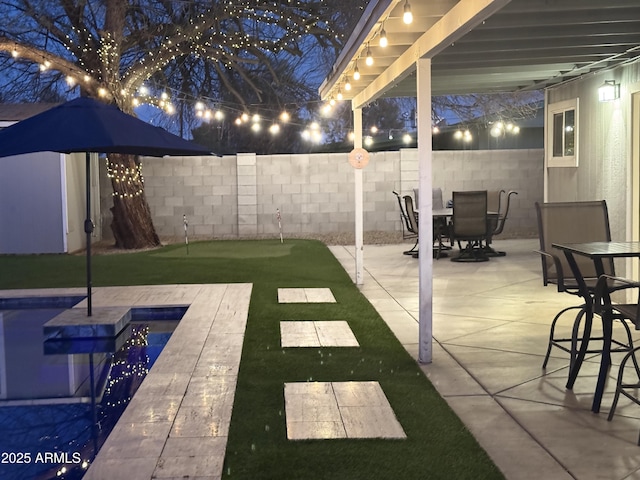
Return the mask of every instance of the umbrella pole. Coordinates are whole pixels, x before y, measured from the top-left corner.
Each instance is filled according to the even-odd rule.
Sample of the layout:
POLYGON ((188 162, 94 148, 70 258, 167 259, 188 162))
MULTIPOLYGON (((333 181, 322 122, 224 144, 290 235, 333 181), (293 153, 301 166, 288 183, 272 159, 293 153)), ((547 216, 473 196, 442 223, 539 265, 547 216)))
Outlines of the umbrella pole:
POLYGON ((92 285, 91 272, 91 235, 93 231, 93 224, 91 220, 91 185, 90 162, 90 153, 86 151, 86 218, 84 224, 84 228, 86 235, 86 272, 87 294, 87 315, 92 317, 92 312, 91 289, 92 285))

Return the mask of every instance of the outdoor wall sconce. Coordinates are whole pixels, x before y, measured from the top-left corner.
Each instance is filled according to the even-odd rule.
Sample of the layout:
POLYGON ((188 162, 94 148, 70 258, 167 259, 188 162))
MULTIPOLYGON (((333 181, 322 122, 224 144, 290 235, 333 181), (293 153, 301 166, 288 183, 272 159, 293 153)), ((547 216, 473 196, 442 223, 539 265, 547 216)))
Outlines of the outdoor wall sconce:
POLYGON ((598 88, 598 94, 600 102, 609 102, 618 99, 620 96, 620 84, 615 82, 615 80, 605 80, 603 84, 598 88))

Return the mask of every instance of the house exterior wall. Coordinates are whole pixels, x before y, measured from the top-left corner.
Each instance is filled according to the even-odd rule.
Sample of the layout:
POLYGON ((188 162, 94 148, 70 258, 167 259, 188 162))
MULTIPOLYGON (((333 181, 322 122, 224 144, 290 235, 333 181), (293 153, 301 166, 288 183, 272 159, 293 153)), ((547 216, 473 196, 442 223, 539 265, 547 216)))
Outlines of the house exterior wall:
POLYGON ((546 201, 580 201, 606 199, 608 207, 613 240, 626 240, 630 238, 630 208, 632 172, 632 150, 631 146, 632 130, 631 93, 640 90, 640 63, 636 63, 595 75, 591 75, 548 90, 547 95, 550 104, 575 98, 579 98, 578 115, 578 167, 558 167, 545 168, 546 176, 546 201), (614 101, 602 103, 598 101, 598 88, 606 80, 614 80, 621 85, 620 98, 614 101))
MULTIPOLYGON (((65 174, 66 184, 63 190, 66 194, 66 225, 62 225, 66 235, 66 252, 74 252, 86 247, 86 235, 84 231, 84 221, 86 217, 86 174, 85 170, 86 158, 84 153, 73 153, 64 156, 65 162, 65 174)), ((92 204, 91 217, 96 225, 96 227, 100 226, 99 217, 100 200, 98 189, 99 170, 96 155, 93 155, 92 162, 92 204)), ((101 240, 100 228, 96 228, 93 233, 93 241, 101 240)))
MULTIPOLYGON (((84 223, 86 201, 85 158, 84 154, 74 154, 66 155, 50 152, 37 153, 0 159, 0 254, 21 254, 66 253, 82 249, 85 245, 84 223)), ((94 194, 93 219, 98 218, 100 201, 94 194)), ((97 191, 98 170, 95 162, 95 182, 94 191, 97 191)), ((95 240, 100 239, 100 232, 96 231, 95 240)))
MULTIPOLYGON (((149 158, 143 159, 143 172, 147 197, 158 234, 164 239, 184 237, 183 214, 187 217, 190 238, 246 238, 278 236, 277 210, 281 213, 284 236, 309 236, 340 233, 353 233, 355 221, 354 204, 354 175, 345 153, 325 154, 267 155, 242 154, 237 156, 149 158)), ((530 237, 536 234, 534 202, 543 200, 543 151, 539 149, 526 150, 456 151, 433 152, 433 185, 442 187, 445 201, 451 197, 454 190, 486 189, 491 190, 515 190, 520 194, 512 198, 510 214, 503 235, 513 237, 530 237)), ((405 149, 400 151, 371 153, 369 163, 364 170, 364 231, 401 232, 398 206, 393 190, 403 194, 413 194, 413 188, 418 186, 418 149, 405 149)), ((109 225, 110 188, 101 162, 103 233, 106 238, 110 233, 109 225)))
POLYGON ((62 186, 63 180, 63 159, 60 154, 48 152, 10 157, 0 159, 0 254, 56 253, 65 252, 62 186))

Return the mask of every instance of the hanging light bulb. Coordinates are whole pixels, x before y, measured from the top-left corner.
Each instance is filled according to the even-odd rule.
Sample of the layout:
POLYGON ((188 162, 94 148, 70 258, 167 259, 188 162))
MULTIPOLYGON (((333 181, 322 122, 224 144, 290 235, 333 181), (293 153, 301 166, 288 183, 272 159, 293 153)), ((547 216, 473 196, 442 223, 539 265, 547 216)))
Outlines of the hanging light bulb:
POLYGON ((345 90, 346 91, 350 91, 352 87, 352 86, 347 76, 346 81, 344 86, 345 90))
POLYGON ((336 97, 338 101, 342 101, 343 99, 343 94, 340 88, 337 93, 337 97, 336 97))
POLYGON ((384 28, 384 24, 381 28, 379 42, 380 47, 384 48, 388 46, 388 40, 385 29, 384 28))
POLYGON ((374 60, 372 54, 371 54, 369 46, 367 46, 366 57, 365 62, 367 66, 372 66, 374 62, 374 60))
POLYGON ((353 75, 354 80, 356 80, 356 81, 360 79, 360 74, 356 61, 356 63, 353 75))
POLYGON ((285 109, 280 115, 280 117, 281 121, 285 123, 289 121, 290 119, 290 115, 285 109))
POLYGON ((405 0, 404 10, 403 17, 403 22, 406 24, 411 24, 413 20, 413 16, 409 2, 409 0, 405 0))

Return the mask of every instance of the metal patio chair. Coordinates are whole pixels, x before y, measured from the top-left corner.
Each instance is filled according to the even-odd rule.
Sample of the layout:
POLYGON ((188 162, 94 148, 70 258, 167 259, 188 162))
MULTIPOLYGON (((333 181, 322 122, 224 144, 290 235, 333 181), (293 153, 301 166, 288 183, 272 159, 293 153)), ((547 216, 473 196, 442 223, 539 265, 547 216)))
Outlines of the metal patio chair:
POLYGON ((418 237, 417 222, 415 230, 412 225, 406 211, 401 198, 398 192, 394 191, 392 192, 397 198, 398 205, 400 210, 400 218, 402 233, 403 240, 411 239, 415 239, 415 243, 413 247, 409 250, 403 252, 403 254, 408 255, 412 255, 417 252, 418 242, 418 237))
MULTIPOLYGON (((414 208, 413 202, 413 198, 409 195, 405 195, 404 197, 406 213, 409 224, 412 231, 419 237, 418 218, 414 208)), ((412 250, 410 253, 414 258, 418 258, 419 254, 418 250, 412 250)), ((418 238, 416 241, 416 247, 418 242, 418 238)), ((404 252, 406 254, 410 254, 408 252, 404 252)))
POLYGON ((453 198, 452 235, 454 241, 458 242, 460 246, 460 253, 456 256, 451 258, 452 261, 459 262, 480 262, 489 260, 484 247, 488 233, 487 210, 487 190, 483 191, 453 191, 453 198), (466 242, 466 246, 462 249, 461 242, 466 242))
POLYGON ((512 195, 518 195, 516 191, 512 190, 507 193, 504 189, 497 191, 488 191, 488 212, 497 212, 497 215, 492 215, 488 217, 489 225, 489 234, 487 240, 486 250, 488 256, 505 256, 507 252, 501 251, 497 251, 491 247, 493 237, 499 235, 503 232, 504 226, 508 217, 512 195))
MULTIPOLYGON (((578 296, 580 293, 577 281, 564 253, 552 247, 552 243, 576 243, 601 241, 606 242, 611 240, 606 201, 596 201, 543 203, 535 203, 537 216, 540 247, 537 251, 541 256, 543 281, 544 285, 555 284, 558 291, 578 296)), ((586 303, 568 307, 558 312, 551 322, 548 345, 542 367, 546 368, 553 346, 570 354, 570 371, 576 360, 581 342, 593 340, 601 341, 603 337, 591 337, 589 323, 581 338, 580 333, 582 321, 587 314, 591 315, 595 312, 588 312, 586 303), (557 322, 565 313, 578 310, 572 324, 571 337, 556 336, 557 322)), ((576 262, 584 279, 590 295, 594 296, 598 278, 593 261, 587 257, 575 256, 576 262)), ((622 321, 627 337, 626 342, 612 340, 616 347, 611 352, 625 352, 634 348, 630 330, 626 322, 622 321)), ((603 263, 605 274, 615 276, 614 260, 608 257, 603 263)), ((603 349, 587 349, 585 353, 601 353, 603 349)))
MULTIPOLYGON (((634 324, 636 330, 640 329, 640 282, 635 281, 624 278, 602 275, 596 285, 595 298, 595 305, 605 321, 613 323, 615 319, 624 321, 629 320, 634 324), (635 303, 614 303, 611 299, 611 293, 623 290, 628 294, 633 292, 635 299, 635 303)), ((613 419, 621 394, 636 404, 640 406, 640 368, 637 357, 640 347, 636 347, 629 350, 621 361, 617 377, 615 393, 608 416, 608 422, 613 419), (632 361, 632 366, 627 368, 628 361, 632 361), (631 380, 628 379, 631 374, 631 380)), ((640 445, 640 433, 636 444, 640 445)))

